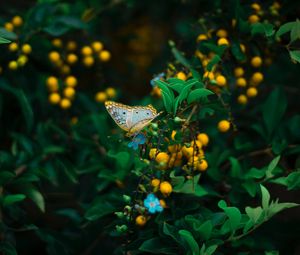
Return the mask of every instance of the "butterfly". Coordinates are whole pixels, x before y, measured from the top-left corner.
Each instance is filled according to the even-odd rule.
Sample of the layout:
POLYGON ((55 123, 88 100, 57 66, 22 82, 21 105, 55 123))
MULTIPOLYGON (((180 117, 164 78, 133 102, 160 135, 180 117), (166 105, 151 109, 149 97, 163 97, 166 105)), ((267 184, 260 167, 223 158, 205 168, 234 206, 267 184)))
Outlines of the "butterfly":
POLYGON ((157 113, 156 109, 152 105, 144 106, 129 106, 119 103, 111 101, 106 101, 105 106, 108 112, 113 119, 120 128, 128 132, 126 136, 131 136, 137 133, 150 123, 154 119, 162 113, 157 113))

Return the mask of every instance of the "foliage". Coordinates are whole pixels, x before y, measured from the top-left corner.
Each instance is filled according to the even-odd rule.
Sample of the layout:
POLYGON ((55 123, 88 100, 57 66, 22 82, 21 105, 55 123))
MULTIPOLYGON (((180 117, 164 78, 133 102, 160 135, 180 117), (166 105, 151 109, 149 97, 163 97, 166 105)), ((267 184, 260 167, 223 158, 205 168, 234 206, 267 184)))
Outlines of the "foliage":
MULTIPOLYGON (((5 254, 186 254, 195 255, 230 254, 296 254, 299 231, 299 202, 300 172, 299 168, 300 136, 300 117, 298 109, 299 79, 297 72, 300 61, 300 23, 293 12, 300 6, 294 1, 277 2, 207 1, 79 1, 38 1, 15 6, 11 3, 6 3, 1 19, 0 42, 2 50, 0 84, 0 217, 1 221, 0 250, 5 254), (129 105, 153 105, 161 114, 149 123, 140 117, 148 125, 132 137, 126 137, 123 132, 111 119, 103 103, 108 100, 123 102, 129 105), (137 78, 139 86, 133 86, 137 78), (143 13, 137 19, 136 13, 143 13)), ((126 125, 134 120, 126 118, 126 125)))

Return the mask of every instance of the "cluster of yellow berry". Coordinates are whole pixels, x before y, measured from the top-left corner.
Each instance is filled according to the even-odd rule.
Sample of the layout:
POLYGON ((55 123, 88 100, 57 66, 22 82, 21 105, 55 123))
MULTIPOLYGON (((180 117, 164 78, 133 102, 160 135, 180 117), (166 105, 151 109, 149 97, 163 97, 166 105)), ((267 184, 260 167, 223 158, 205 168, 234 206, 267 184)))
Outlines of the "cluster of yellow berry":
POLYGON ((68 75, 71 71, 71 66, 77 63, 81 56, 81 61, 84 66, 89 67, 93 66, 95 62, 95 58, 102 62, 106 62, 110 60, 111 56, 109 51, 103 49, 103 44, 99 41, 95 41, 90 44, 92 45, 86 45, 82 46, 80 50, 80 55, 77 51, 79 47, 75 41, 69 41, 64 44, 60 38, 56 38, 52 40, 52 45, 57 49, 49 52, 48 57, 50 61, 54 66, 60 70, 62 74, 68 75))
MULTIPOLYGON (((88 45, 84 45, 78 50, 78 44, 74 41, 69 41, 65 43, 59 38, 52 39, 52 44, 56 49, 49 52, 48 56, 49 60, 61 73, 60 77, 51 76, 47 78, 46 83, 49 93, 49 102, 52 104, 57 104, 63 109, 67 109, 71 107, 72 101, 75 97, 76 92, 75 88, 78 82, 77 78, 73 75, 69 74, 72 72, 72 67, 78 62, 81 56, 81 61, 84 66, 89 67, 94 66, 96 56, 101 62, 108 62, 111 56, 110 52, 104 49, 103 44, 99 41, 95 41, 88 45)), ((114 98, 116 94, 115 88, 108 88, 105 93, 103 92, 97 93, 96 98, 97 101, 104 101, 108 98, 114 98)))
POLYGON ((77 84, 77 80, 76 77, 70 75, 66 77, 64 81, 61 80, 54 76, 49 76, 46 80, 46 85, 50 94, 49 95, 49 101, 51 104, 58 105, 63 109, 67 109, 71 107, 72 103, 72 101, 74 98, 76 93, 75 88, 77 84))
POLYGON ((108 87, 105 91, 101 91, 96 93, 95 98, 96 101, 102 103, 103 103, 107 100, 110 99, 114 99, 116 97, 117 93, 115 89, 111 87, 108 87))
MULTIPOLYGON (((8 46, 8 50, 11 52, 16 53, 13 60, 9 61, 8 65, 8 69, 13 70, 15 70, 25 65, 28 61, 28 56, 32 51, 31 45, 30 45, 26 43, 20 46, 18 42, 11 42, 8 46)), ((19 16, 14 16, 11 20, 10 22, 5 22, 4 27, 7 31, 12 32, 18 32, 18 28, 20 28, 21 27, 23 23, 23 19, 19 16)))
MULTIPOLYGON (((203 133, 199 133, 194 141, 192 141, 186 145, 182 146, 178 144, 168 146, 168 152, 160 152, 155 148, 151 148, 149 154, 150 159, 154 159, 158 164, 158 168, 162 170, 170 169, 174 167, 183 166, 182 169, 189 172, 189 169, 195 170, 204 171, 208 168, 208 164, 205 158, 203 147, 207 146, 209 142, 209 138, 207 134, 203 133)), ((172 141, 175 139, 176 131, 173 131, 171 137, 172 141)))

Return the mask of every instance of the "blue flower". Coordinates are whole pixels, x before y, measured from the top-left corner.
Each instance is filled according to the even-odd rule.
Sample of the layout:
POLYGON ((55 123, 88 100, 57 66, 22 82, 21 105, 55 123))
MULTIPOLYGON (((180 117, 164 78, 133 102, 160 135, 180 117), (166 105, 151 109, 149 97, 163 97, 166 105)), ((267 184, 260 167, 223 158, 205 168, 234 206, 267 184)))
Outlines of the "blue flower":
POLYGON ((132 139, 132 141, 128 143, 128 147, 133 148, 135 150, 137 150, 139 145, 142 144, 144 144, 146 142, 146 138, 144 134, 141 133, 137 135, 132 139))
POLYGON ((144 201, 144 206, 148 209, 149 213, 153 214, 157 212, 161 212, 163 211, 163 207, 162 207, 158 198, 153 194, 148 194, 148 195, 144 201))
POLYGON ((159 74, 153 78, 150 82, 150 83, 152 87, 156 86, 155 82, 158 80, 159 80, 166 75, 164 74, 166 73, 161 73, 159 74))

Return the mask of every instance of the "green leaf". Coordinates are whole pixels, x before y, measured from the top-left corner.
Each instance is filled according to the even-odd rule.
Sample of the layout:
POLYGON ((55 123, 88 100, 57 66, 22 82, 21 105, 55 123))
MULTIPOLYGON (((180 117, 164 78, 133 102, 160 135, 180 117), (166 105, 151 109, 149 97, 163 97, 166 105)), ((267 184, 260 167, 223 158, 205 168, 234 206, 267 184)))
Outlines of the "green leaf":
POLYGON ((215 94, 213 92, 207 89, 203 88, 199 88, 197 89, 196 89, 190 92, 190 93, 187 99, 188 103, 190 104, 195 101, 205 98, 209 95, 215 94))
POLYGON ((282 210, 291 208, 299 206, 299 204, 293 203, 282 203, 272 202, 270 206, 268 211, 269 215, 269 217, 271 217, 276 214, 282 211, 282 210))
POLYGON ((4 38, 0 36, 0 44, 10 43, 11 41, 4 38))
POLYGON ((166 85, 170 88, 174 90, 178 93, 180 93, 184 87, 185 85, 185 81, 182 80, 177 78, 169 78, 167 81, 169 84, 166 83, 166 85))
POLYGON ((19 202, 25 199, 27 197, 23 194, 16 194, 12 195, 8 195, 4 197, 3 202, 3 206, 7 206, 13 204, 17 202, 19 202))
POLYGON ((291 42, 293 42, 299 39, 300 39, 300 21, 297 19, 296 23, 295 21, 294 24, 291 30, 290 34, 291 38, 291 42))
POLYGON ((253 224, 255 224, 259 223, 259 221, 264 214, 264 212, 262 208, 263 207, 250 208, 252 207, 246 207, 245 209, 246 213, 253 224))
POLYGON ((143 242, 141 246, 139 248, 140 251, 147 252, 154 254, 167 254, 174 255, 178 254, 178 248, 176 247, 169 247, 169 244, 164 244, 161 237, 156 237, 147 240, 143 242))
POLYGON ((239 209, 235 207, 227 207, 227 206, 224 200, 220 200, 222 201, 219 201, 218 206, 222 209, 223 209, 225 213, 229 219, 229 223, 230 225, 231 231, 235 231, 238 227, 240 223, 242 216, 241 218, 241 213, 239 209))
POLYGON ((205 255, 210 255, 215 254, 213 253, 217 250, 218 246, 219 245, 212 245, 208 247, 205 251, 205 255))
POLYGON ((242 173, 241 171, 241 167, 239 162, 236 158, 232 157, 229 158, 231 165, 231 169, 230 173, 233 178, 237 178, 241 177, 242 173))
POLYGON ((213 227, 212 222, 213 221, 208 220, 206 221, 197 228, 194 228, 196 232, 200 234, 199 235, 205 240, 208 240, 211 236, 213 227))
POLYGON ((278 88, 274 89, 267 99, 262 109, 263 117, 264 124, 267 130, 269 138, 272 136, 274 129, 278 129, 278 125, 280 122, 284 114, 287 107, 287 102, 284 93, 281 89, 277 87, 278 88))
POLYGON ((213 67, 221 61, 221 57, 218 55, 214 55, 214 56, 209 62, 207 65, 207 69, 208 71, 212 71, 213 67))
POLYGON ((187 243, 186 250, 188 250, 190 251, 186 254, 198 255, 200 251, 198 244, 191 233, 189 231, 185 230, 181 230, 178 232, 182 239, 187 243))
POLYGON ((287 177, 281 177, 270 181, 273 183, 274 183, 286 186, 288 189, 289 190, 295 190, 300 188, 300 171, 290 173, 287 177))
POLYGON ((240 45, 240 43, 236 41, 233 41, 231 47, 231 51, 234 56, 238 61, 242 61, 246 60, 246 56, 242 51, 240 45))
POLYGON ((90 221, 94 221, 109 214, 113 213, 116 209, 109 201, 105 201, 103 198, 103 200, 99 200, 97 203, 93 203, 93 205, 85 212, 84 217, 85 218, 90 221))
POLYGON ((280 160, 280 155, 276 157, 270 162, 270 163, 267 168, 266 173, 266 177, 269 178, 270 178, 274 176, 273 171, 276 167, 278 164, 280 160))
POLYGON ((300 63, 300 50, 292 50, 294 51, 289 51, 289 52, 291 59, 299 63, 300 63))
POLYGON ((174 106, 174 114, 176 114, 177 109, 180 104, 181 104, 183 100, 185 100, 190 92, 191 88, 194 86, 193 82, 192 84, 188 84, 184 86, 184 87, 177 98, 175 99, 174 106))
POLYGON ((270 195, 267 189, 262 185, 260 185, 262 196, 262 207, 264 211, 267 211, 269 207, 270 201, 270 195))
POLYGON ((280 26, 280 27, 276 33, 276 37, 279 37, 284 34, 291 31, 295 23, 296 22, 289 22, 287 23, 286 23, 280 26))
POLYGON ((181 243, 181 239, 178 233, 178 229, 175 227, 171 225, 166 223, 167 222, 164 222, 163 227, 163 233, 168 236, 169 236, 175 240, 176 242, 180 244, 181 243))
POLYGON ((12 41, 16 40, 17 39, 17 35, 13 32, 9 31, 4 28, 0 28, 0 37, 7 40, 12 41))
POLYGON ((174 95, 172 91, 168 88, 167 83, 164 82, 160 80, 157 80, 156 83, 158 87, 162 90, 162 95, 165 108, 167 111, 167 112, 171 113, 173 111, 174 95))
POLYGON ((274 26, 272 24, 268 23, 256 23, 251 25, 251 33, 252 35, 259 34, 263 34, 267 37, 269 37, 273 35, 274 33, 274 26))

